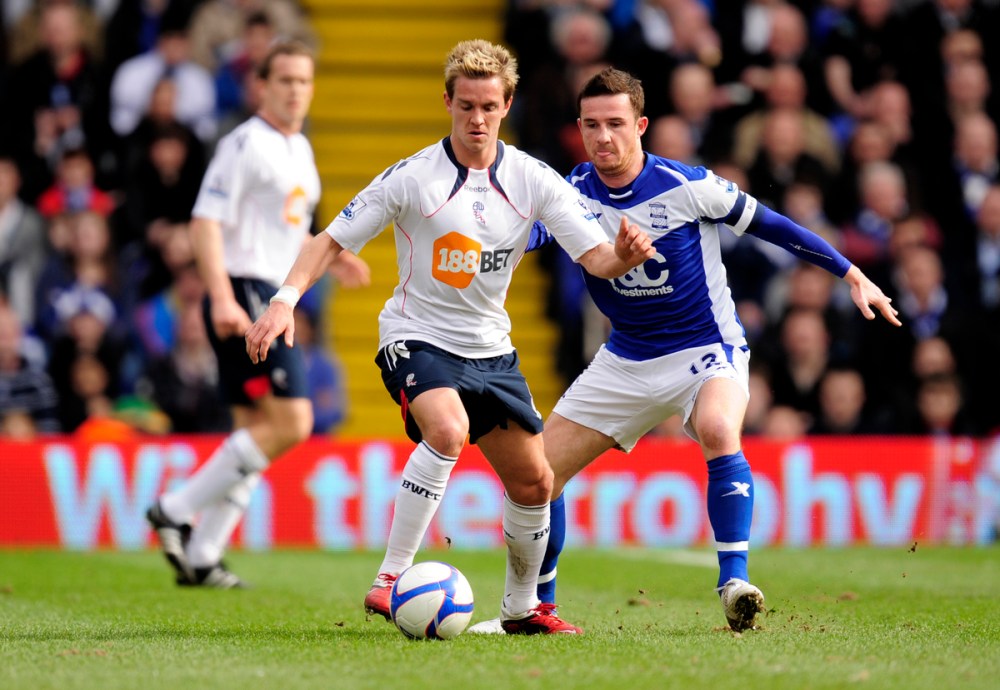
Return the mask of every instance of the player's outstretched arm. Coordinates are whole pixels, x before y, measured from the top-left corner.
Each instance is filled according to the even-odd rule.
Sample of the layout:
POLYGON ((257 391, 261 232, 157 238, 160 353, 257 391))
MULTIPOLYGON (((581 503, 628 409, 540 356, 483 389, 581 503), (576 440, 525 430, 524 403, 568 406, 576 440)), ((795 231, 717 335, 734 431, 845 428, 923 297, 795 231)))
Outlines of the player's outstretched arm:
POLYGON ((284 343, 290 347, 294 345, 294 324, 293 309, 300 296, 314 284, 343 249, 328 233, 322 232, 313 238, 303 247, 284 282, 270 302, 269 306, 245 334, 246 350, 251 360, 255 363, 266 360, 271 343, 279 336, 284 335, 284 343))
POLYGON ((655 250, 648 235, 635 225, 630 225, 624 215, 621 220, 619 232, 614 243, 602 243, 582 255, 578 261, 589 273, 600 278, 617 278, 655 255, 655 250))
POLYGON ((895 326, 902 326, 901 322, 898 318, 898 311, 891 306, 891 298, 887 297, 878 286, 865 276, 857 266, 852 265, 843 279, 851 286, 851 295, 853 300, 866 319, 871 320, 876 319, 872 306, 881 313, 884 318, 895 326))

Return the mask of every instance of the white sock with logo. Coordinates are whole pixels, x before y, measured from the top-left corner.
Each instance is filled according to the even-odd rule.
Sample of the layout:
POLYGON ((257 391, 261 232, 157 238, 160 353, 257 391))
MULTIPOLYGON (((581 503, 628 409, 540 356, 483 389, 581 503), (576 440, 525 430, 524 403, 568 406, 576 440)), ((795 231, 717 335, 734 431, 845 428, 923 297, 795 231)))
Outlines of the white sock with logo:
POLYGON ((191 540, 187 548, 187 556, 191 566, 197 568, 213 566, 220 562, 234 530, 243 516, 251 499, 253 491, 262 479, 260 473, 254 473, 245 477, 220 500, 204 509, 197 525, 192 533, 191 540))
POLYGON ((378 572, 397 574, 411 565, 429 526, 439 506, 451 472, 458 458, 441 455, 422 441, 411 454, 402 472, 401 483, 397 493, 386 553, 378 572))
POLYGON ((502 617, 517 616, 535 608, 539 603, 536 590, 539 570, 544 557, 548 540, 550 515, 549 502, 539 506, 524 506, 514 503, 505 493, 503 509, 503 531, 508 552, 504 595, 501 606, 502 617))
POLYGON ((176 522, 187 523, 201 510, 223 498, 239 483, 248 476, 265 470, 269 464, 269 460, 246 429, 240 429, 231 434, 213 454, 205 464, 178 489, 163 495, 160 499, 161 507, 168 517, 176 522))

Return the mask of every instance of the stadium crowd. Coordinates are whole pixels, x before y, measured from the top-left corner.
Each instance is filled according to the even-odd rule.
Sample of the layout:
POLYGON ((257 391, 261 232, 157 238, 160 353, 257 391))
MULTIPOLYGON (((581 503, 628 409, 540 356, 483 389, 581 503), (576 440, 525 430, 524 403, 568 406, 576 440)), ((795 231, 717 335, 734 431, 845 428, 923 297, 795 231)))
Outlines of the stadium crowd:
MULTIPOLYGON (((1000 407, 990 400, 1000 381, 1000 286, 1000 170, 997 135, 1000 88, 990 88, 1000 65, 1000 3, 989 0, 509 0, 504 41, 517 53, 522 78, 514 104, 512 141, 564 173, 586 158, 576 126, 575 92, 587 78, 609 64, 630 71, 644 81, 650 125, 645 149, 715 171, 832 243, 892 295, 905 325, 901 330, 877 321, 860 329, 856 309, 833 277, 751 238, 730 244, 724 260, 753 353, 747 433, 783 437, 807 434, 990 434, 1000 428, 1000 407)), ((252 68, 278 34, 314 41, 302 9, 292 0, 7 0, 0 19, 0 435, 24 438, 40 433, 125 430, 193 432, 226 430, 230 422, 216 395, 216 367, 201 315, 203 292, 186 227, 208 157, 220 137, 253 112, 252 68)), ((555 250, 543 258, 553 275, 548 307, 563 329, 557 367, 570 382, 607 334, 574 268, 555 250)), ((323 348, 312 346, 310 357, 318 433, 335 428, 343 411, 335 362, 323 348)), ((303 300, 299 341, 323 314, 323 286, 303 300)))

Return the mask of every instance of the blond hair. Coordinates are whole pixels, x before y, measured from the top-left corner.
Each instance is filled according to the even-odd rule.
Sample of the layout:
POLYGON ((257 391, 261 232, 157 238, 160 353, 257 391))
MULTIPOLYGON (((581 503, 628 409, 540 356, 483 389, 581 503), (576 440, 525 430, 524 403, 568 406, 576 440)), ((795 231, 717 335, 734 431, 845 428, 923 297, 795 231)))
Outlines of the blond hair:
POLYGON ((454 84, 459 76, 475 79, 499 77, 502 83, 505 102, 512 97, 519 78, 517 72, 517 61, 506 48, 480 39, 461 42, 454 47, 447 57, 444 74, 446 91, 450 99, 454 96, 454 84))

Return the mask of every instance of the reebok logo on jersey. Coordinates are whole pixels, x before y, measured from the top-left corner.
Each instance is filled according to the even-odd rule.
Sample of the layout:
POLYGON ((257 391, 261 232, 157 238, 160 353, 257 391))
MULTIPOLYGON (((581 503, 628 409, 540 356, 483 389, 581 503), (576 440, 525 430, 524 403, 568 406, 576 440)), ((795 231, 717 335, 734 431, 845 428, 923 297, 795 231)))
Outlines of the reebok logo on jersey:
POLYGON ((748 492, 750 485, 749 483, 739 482, 730 482, 735 488, 731 491, 722 495, 722 497, 737 495, 750 498, 748 492))
POLYGON ((467 184, 463 188, 467 191, 475 193, 485 193, 490 191, 490 187, 478 185, 473 185, 467 184))

